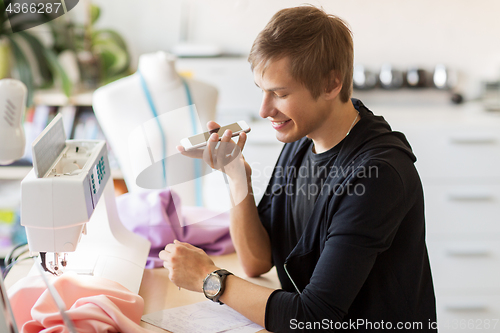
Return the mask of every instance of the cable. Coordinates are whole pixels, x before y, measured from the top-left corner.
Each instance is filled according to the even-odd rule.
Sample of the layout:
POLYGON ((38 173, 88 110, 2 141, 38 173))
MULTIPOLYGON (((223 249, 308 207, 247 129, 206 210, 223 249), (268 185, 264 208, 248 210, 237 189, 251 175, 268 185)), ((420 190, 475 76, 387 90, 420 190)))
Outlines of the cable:
MULTIPOLYGON (((23 243, 16 245, 14 248, 9 251, 4 260, 4 262, 6 266, 12 263, 14 255, 14 252, 18 249, 24 246, 25 246, 29 245, 26 243, 23 243)), ((28 251, 26 250, 24 251, 16 257, 16 259, 21 255, 26 252, 28 251)))
POLYGON ((20 262, 30 259, 34 259, 37 257, 35 256, 31 257, 27 257, 20 259, 14 261, 4 268, 4 269, 2 273, 2 278, 5 279, 7 275, 10 271, 14 265, 20 262))

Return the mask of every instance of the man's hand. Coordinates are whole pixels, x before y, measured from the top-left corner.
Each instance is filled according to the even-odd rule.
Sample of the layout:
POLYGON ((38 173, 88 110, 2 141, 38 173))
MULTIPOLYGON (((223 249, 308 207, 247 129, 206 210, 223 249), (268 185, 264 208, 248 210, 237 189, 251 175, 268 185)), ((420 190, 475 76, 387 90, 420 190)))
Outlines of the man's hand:
MULTIPOLYGON (((207 164, 220 170, 228 175, 229 181, 230 196, 232 208, 230 212, 230 233, 243 269, 248 276, 255 277, 268 272, 272 267, 271 245, 268 233, 261 222, 253 195, 251 184, 251 169, 241 153, 246 141, 246 133, 241 133, 237 144, 231 141, 231 132, 227 131, 221 139, 221 143, 227 143, 218 147, 218 134, 212 134, 207 145, 204 149, 196 149, 187 151, 181 146, 176 147, 183 155, 195 158, 204 159, 207 164), (235 159, 233 151, 236 147, 239 154, 235 159), (229 160, 229 164, 223 165, 229 160)), ((212 121, 207 124, 208 130, 214 130, 220 128, 219 124, 212 121)), ((211 273, 210 268, 201 275, 211 273)), ((165 265, 172 265, 166 261, 165 265)))
MULTIPOLYGON (((239 134, 239 138, 236 144, 232 139, 232 133, 230 130, 226 130, 219 143, 219 136, 217 133, 213 133, 208 140, 207 145, 204 149, 195 149, 187 151, 183 146, 177 146, 178 151, 184 155, 189 157, 203 159, 208 165, 214 169, 219 170, 225 173, 231 178, 235 178, 241 175, 238 169, 242 169, 244 168, 246 176, 249 177, 251 173, 251 169, 244 159, 242 153, 244 147, 246 142, 246 133, 243 132, 239 134)), ((213 121, 207 123, 207 128, 211 131, 220 128, 220 125, 213 121)))
POLYGON ((177 286, 189 290, 198 292, 202 292, 203 281, 206 276, 215 270, 219 269, 202 249, 196 247, 190 244, 174 240, 174 243, 168 244, 163 251, 159 252, 159 258, 164 260, 164 267, 169 270, 169 279, 177 286))

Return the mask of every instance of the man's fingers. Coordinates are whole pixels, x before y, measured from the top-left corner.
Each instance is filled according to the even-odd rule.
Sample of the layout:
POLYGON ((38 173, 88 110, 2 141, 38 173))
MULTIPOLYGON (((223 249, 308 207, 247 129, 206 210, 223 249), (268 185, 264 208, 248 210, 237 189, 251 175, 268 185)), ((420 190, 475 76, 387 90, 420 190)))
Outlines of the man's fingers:
POLYGON ((181 244, 193 250, 199 250, 201 249, 189 243, 182 242, 178 242, 181 244))
POLYGON ((207 144, 207 147, 204 153, 205 155, 208 159, 209 160, 204 160, 213 168, 215 168, 216 161, 216 157, 215 155, 217 150, 216 149, 216 145, 217 147, 219 136, 215 133, 210 136, 210 137, 207 144))
POLYGON ((220 125, 217 123, 213 121, 209 121, 207 124, 207 127, 209 131, 219 128, 220 128, 220 125))
POLYGON ((182 146, 176 146, 177 150, 183 155, 192 158, 202 159, 203 157, 203 149, 199 149, 185 150, 186 149, 182 146))
POLYGON ((245 132, 241 132, 238 139, 237 146, 239 147, 239 151, 242 152, 246 142, 247 138, 247 136, 245 132))
POLYGON ((168 253, 166 251, 162 250, 161 252, 160 250, 159 257, 159 258, 163 260, 167 260, 168 258, 168 253))
POLYGON ((171 253, 172 252, 175 250, 175 244, 171 243, 170 243, 166 245, 164 251, 167 252, 171 253))
POLYGON ((221 142, 225 142, 226 143, 230 141, 232 136, 232 131, 230 130, 226 130, 223 135, 221 141, 221 142))

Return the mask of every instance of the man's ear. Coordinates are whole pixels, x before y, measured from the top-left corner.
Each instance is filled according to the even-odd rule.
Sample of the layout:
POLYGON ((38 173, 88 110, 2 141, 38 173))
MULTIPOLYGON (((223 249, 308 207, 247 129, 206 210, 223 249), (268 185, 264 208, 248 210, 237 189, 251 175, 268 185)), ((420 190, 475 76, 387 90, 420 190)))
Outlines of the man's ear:
POLYGON ((342 89, 342 82, 336 74, 335 71, 331 71, 330 76, 327 81, 325 86, 324 97, 325 99, 330 100, 336 98, 339 94, 342 89))

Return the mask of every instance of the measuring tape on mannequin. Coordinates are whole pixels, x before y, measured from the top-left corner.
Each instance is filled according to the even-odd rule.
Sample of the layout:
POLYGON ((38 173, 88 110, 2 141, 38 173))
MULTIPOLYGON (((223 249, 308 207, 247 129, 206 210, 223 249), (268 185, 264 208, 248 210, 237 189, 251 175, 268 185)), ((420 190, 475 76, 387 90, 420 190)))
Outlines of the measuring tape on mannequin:
MULTIPOLYGON (((165 133, 158 118, 159 114, 158 113, 151 94, 146 82, 140 71, 138 73, 143 91, 147 100, 151 111, 155 119, 159 129, 161 137, 163 158, 162 159, 163 187, 167 186, 166 166, 167 146, 167 141, 165 133)), ((201 177, 202 173, 202 168, 201 161, 197 159, 193 159, 195 176, 195 183, 196 205, 201 206, 203 205, 202 192, 202 181, 201 177)), ((193 134, 197 134, 197 130, 196 117, 194 105, 189 87, 184 78, 181 78, 187 98, 187 102, 190 109, 190 114, 192 130, 193 134)))

